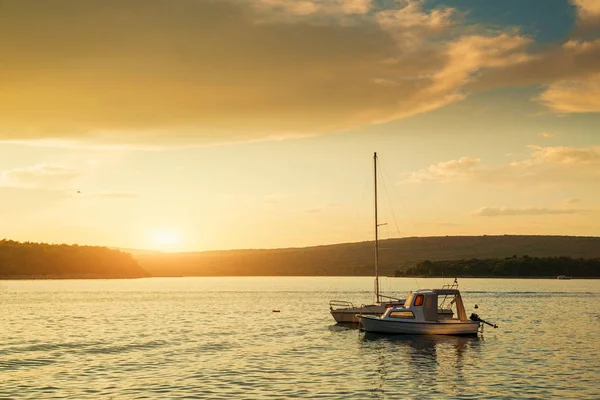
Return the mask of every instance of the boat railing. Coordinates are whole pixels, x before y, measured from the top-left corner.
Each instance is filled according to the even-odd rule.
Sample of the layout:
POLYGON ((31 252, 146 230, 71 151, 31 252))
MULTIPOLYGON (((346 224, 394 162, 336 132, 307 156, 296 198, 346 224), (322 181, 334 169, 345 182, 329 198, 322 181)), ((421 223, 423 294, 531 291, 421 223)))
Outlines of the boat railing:
POLYGON ((401 302, 405 300, 398 298, 390 296, 380 294, 379 297, 381 298, 385 298, 390 300, 395 301, 401 302))
MULTIPOLYGON (((452 305, 453 305, 455 301, 455 297, 456 296, 452 295, 452 299, 448 305, 445 304, 447 299, 448 299, 448 295, 444 295, 444 297, 439 305, 439 308, 443 310, 445 309, 448 310, 452 310, 452 305)), ((458 283, 457 278, 455 278, 452 284, 446 284, 442 286, 442 289, 458 289, 458 283)))
POLYGON ((442 286, 442 289, 458 289, 458 283, 457 278, 455 278, 452 284, 446 284, 442 286))
POLYGON ((330 300, 329 305, 330 305, 330 309, 345 308, 354 308, 354 304, 348 301, 334 300, 330 300))

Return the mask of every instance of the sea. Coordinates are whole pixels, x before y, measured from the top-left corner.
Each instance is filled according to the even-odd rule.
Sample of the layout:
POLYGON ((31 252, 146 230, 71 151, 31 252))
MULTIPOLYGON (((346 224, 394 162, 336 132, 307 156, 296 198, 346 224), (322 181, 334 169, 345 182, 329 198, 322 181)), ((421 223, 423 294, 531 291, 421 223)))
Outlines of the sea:
MULTIPOLYGON (((499 328, 485 327, 483 334, 473 338, 440 336, 372 335, 351 327, 336 325, 329 312, 329 300, 346 300, 358 305, 373 301, 373 278, 363 277, 192 277, 119 280, 28 280, 0 281, 0 399, 418 399, 463 398, 600 399, 600 280, 512 279, 458 279, 468 316, 473 311, 499 328)), ((452 281, 447 279, 383 278, 382 286, 384 293, 403 297, 412 290, 439 287, 452 281)))

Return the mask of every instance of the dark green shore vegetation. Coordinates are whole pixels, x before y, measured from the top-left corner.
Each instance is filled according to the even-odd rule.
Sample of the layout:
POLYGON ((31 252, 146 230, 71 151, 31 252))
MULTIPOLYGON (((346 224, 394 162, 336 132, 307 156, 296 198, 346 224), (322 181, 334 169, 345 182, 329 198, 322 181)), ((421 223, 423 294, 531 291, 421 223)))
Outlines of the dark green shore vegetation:
POLYGON ((141 268, 132 255, 121 251, 98 246, 86 246, 24 242, 19 242, 5 239, 0 242, 0 279, 33 279, 50 278, 54 279, 67 278, 135 278, 149 276, 148 272, 141 268))
POLYGON ((515 256, 505 258, 434 261, 426 260, 404 270, 396 270, 395 277, 521 277, 555 277, 561 275, 572 277, 600 277, 600 258, 594 258, 590 259, 565 257, 531 257, 526 255, 519 257, 515 256))

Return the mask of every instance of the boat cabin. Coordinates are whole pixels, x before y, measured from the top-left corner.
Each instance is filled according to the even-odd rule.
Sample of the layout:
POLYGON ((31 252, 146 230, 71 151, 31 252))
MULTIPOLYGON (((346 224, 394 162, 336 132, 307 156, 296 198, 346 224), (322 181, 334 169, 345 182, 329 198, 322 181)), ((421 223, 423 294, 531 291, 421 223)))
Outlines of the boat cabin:
POLYGON ((403 306, 392 307, 387 309, 382 318, 405 320, 408 322, 411 320, 419 321, 436 322, 441 319, 457 319, 461 321, 468 321, 462 299, 459 290, 455 289, 423 289, 410 293, 403 306), (439 311, 447 309, 453 305, 456 305, 456 318, 452 318, 452 314, 442 313, 439 311))

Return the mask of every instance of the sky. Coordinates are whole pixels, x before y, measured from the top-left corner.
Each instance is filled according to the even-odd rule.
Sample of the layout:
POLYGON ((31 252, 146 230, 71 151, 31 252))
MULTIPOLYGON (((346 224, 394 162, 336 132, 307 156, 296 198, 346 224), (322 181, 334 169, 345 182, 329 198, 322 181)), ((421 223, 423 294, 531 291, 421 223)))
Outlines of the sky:
POLYGON ((600 235, 600 1, 596 0, 297 0, 0 0, 0 238, 22 241, 92 245, 167 251, 295 247, 373 240, 373 152, 379 156, 379 217, 381 238, 459 235, 600 235))

